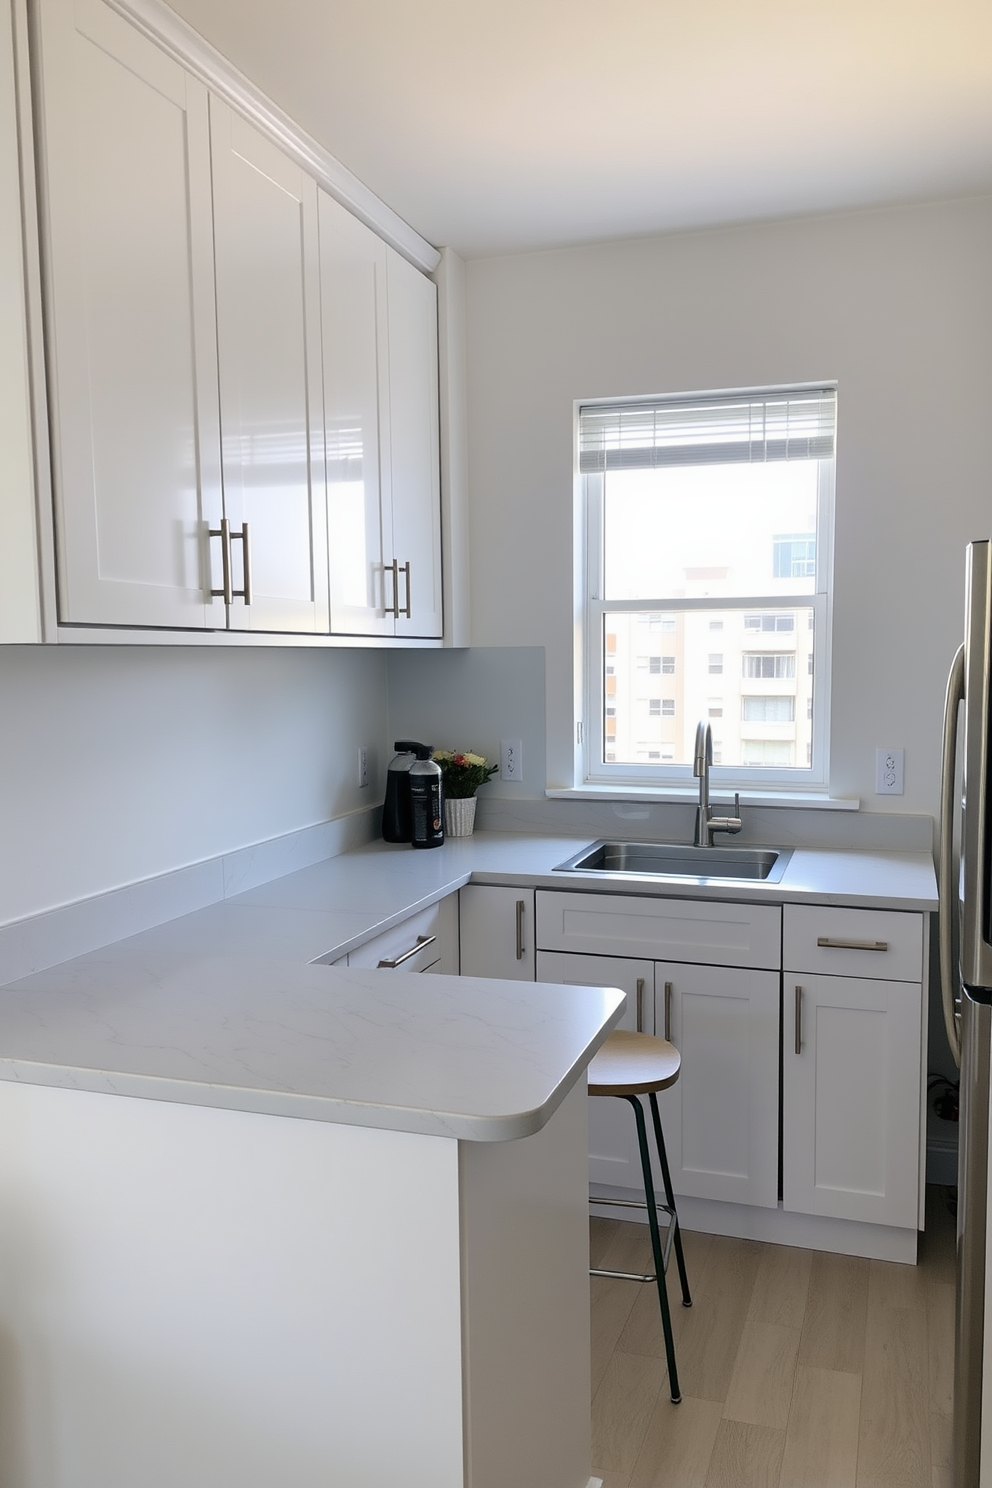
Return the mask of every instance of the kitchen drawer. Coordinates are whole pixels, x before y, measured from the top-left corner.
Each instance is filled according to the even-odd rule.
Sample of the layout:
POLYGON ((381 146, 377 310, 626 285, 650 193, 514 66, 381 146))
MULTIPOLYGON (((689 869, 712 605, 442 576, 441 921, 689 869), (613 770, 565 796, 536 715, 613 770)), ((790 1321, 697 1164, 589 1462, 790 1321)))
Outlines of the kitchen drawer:
POLYGON ((394 969, 399 972, 421 972, 429 969, 436 970, 439 957, 440 906, 436 904, 411 917, 349 953, 348 967, 377 968, 384 961, 400 961, 394 969))
POLYGON ((786 972, 819 973, 889 980, 920 982, 923 975, 923 916, 917 913, 843 908, 828 906, 788 905, 784 908, 783 943, 786 972))
POLYGON ((537 941, 539 949, 634 957, 699 964, 778 969, 781 963, 781 909, 777 906, 613 894, 537 891, 537 941))

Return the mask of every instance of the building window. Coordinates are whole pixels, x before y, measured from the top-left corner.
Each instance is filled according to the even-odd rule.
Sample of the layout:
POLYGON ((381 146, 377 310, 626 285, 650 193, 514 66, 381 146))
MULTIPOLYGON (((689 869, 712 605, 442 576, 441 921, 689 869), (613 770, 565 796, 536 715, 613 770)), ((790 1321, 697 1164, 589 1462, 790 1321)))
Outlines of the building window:
POLYGON ((661 699, 661 716, 666 717, 675 717, 675 699, 661 699))
POLYGON ((742 705, 741 717, 743 722, 759 722, 792 723, 795 718, 795 698, 791 696, 744 696, 741 701, 742 705))
POLYGON ((777 633, 786 633, 795 631, 795 615, 791 613, 760 613, 744 614, 744 628, 746 632, 777 633))
POLYGON ((795 653, 744 653, 742 675, 746 678, 783 679, 795 677, 795 653))
POLYGON ((650 699, 648 702, 648 710, 649 716, 661 716, 661 699, 650 699))
POLYGON ((607 699, 606 665, 612 666, 610 700, 619 721, 611 762, 601 752, 602 729, 586 729, 585 778, 591 782, 681 784, 690 779, 696 720, 709 717, 733 719, 722 743, 721 786, 760 777, 770 788, 826 787, 829 667, 815 668, 815 658, 829 643, 832 517, 836 391, 828 386, 733 394, 705 394, 579 406, 579 463, 586 504, 588 565, 583 576, 585 707, 602 722, 607 699), (638 671, 678 678, 677 711, 650 714, 674 719, 673 760, 647 770, 635 728, 638 671), (744 739, 742 724, 763 722, 794 727, 790 741, 744 739), (744 678, 746 698, 708 699, 707 682, 725 676, 744 678), (782 694, 801 672, 812 677, 812 713, 782 694), (646 655, 665 633, 668 655, 646 655))

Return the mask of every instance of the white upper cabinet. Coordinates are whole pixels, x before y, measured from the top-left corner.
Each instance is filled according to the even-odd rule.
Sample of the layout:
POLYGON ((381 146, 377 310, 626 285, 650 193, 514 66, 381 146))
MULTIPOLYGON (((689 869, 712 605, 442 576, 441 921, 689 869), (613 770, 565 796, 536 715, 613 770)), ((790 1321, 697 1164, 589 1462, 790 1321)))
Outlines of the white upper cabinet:
POLYGON ((214 571, 227 542, 234 597, 230 610, 231 629, 301 632, 328 630, 325 490, 321 382, 317 212, 317 185, 298 165, 218 99, 210 97, 216 272, 217 324, 224 505, 231 533, 214 539, 214 571))
POLYGON ((324 413, 327 442, 331 630, 336 633, 438 638, 442 631, 436 286, 323 192, 319 193, 324 413))
POLYGON ((388 364, 385 291, 387 246, 380 238, 321 190, 319 205, 324 416, 328 502, 331 629, 338 634, 393 635, 392 593, 385 594, 379 399, 380 369, 388 364))
POLYGON ((40 7, 41 79, 48 286, 47 333, 58 537, 59 607, 62 622, 199 628, 224 623, 223 604, 210 602, 205 531, 221 517, 207 101, 204 87, 99 0, 55 0, 40 7))
POLYGON ((389 520, 384 519, 385 546, 390 549, 396 588, 394 603, 396 636, 434 637, 442 634, 442 613, 438 408, 437 298, 435 285, 391 248, 387 250, 389 381, 389 520))

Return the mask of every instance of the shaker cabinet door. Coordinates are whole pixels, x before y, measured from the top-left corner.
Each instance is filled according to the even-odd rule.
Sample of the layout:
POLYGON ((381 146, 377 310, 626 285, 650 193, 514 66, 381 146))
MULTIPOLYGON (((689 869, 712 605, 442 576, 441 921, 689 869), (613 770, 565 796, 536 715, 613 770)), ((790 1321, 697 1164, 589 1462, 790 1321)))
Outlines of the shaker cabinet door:
POLYGON ((789 974, 785 979, 783 1047, 783 1203, 786 1210, 908 1228, 916 1226, 918 1213, 921 1031, 921 987, 916 983, 834 976, 789 974))
POLYGON ((778 1168, 779 974, 768 971, 658 962, 655 969, 656 1031, 663 1035, 666 1029, 683 1058, 679 1082, 659 1095, 659 1102, 675 1193, 771 1208, 778 1204, 778 1168))
POLYGON ((336 634, 393 635, 395 588, 394 572, 384 570, 381 461, 380 380, 389 361, 386 334, 386 245, 378 236, 323 191, 318 192, 319 212, 324 419, 326 448, 331 629, 336 634))
POLYGON ((317 187, 301 168, 218 99, 210 97, 216 266, 217 326, 225 514, 232 529, 232 589, 244 590, 247 569, 249 597, 236 596, 230 610, 231 629, 318 633, 328 629, 326 507, 321 396, 317 187), (249 541, 240 540, 247 523, 249 541))
POLYGON ((38 7, 44 208, 47 252, 45 293, 59 578, 59 619, 69 623, 199 628, 224 624, 224 604, 211 600, 207 530, 220 516, 208 114, 205 88, 100 0, 56 0, 38 7))
POLYGON ((385 543, 397 582, 395 635, 428 638, 442 635, 442 603, 439 450, 437 309, 436 285, 390 248, 387 252, 388 339, 389 517, 383 524, 388 533, 385 543))

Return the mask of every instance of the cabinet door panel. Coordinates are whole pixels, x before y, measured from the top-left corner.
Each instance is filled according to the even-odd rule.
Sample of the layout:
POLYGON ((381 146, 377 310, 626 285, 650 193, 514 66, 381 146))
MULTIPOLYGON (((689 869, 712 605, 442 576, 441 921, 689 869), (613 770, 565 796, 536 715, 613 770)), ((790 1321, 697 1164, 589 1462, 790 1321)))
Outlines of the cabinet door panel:
POLYGON ((479 885, 469 885, 459 891, 460 970, 462 975, 533 981, 535 976, 533 890, 479 885))
POLYGON ((381 504, 383 492, 380 465, 380 379, 389 363, 385 335, 386 303, 386 244, 322 190, 319 201, 323 386, 327 476, 331 631, 341 634, 393 634, 393 615, 386 613, 384 585, 381 504))
POLYGON ((657 1025, 663 1026, 664 984, 671 983, 671 1035, 683 1058, 679 1083, 660 1097, 660 1104, 675 1193, 766 1207, 777 1206, 778 1158, 779 977, 776 973, 732 968, 660 964, 656 966, 657 1025))
POLYGON ((99 0, 58 0, 40 8, 48 266, 49 373, 52 396, 61 620, 80 623, 197 627, 224 623, 223 606, 210 604, 205 530, 220 514, 208 125, 205 89, 99 0))
MULTIPOLYGON (((642 1031, 653 1032, 654 965, 650 961, 539 951, 537 959, 537 980, 586 986, 617 986, 627 994, 627 1003, 619 1028, 633 1030, 637 1028, 639 1005, 642 1009, 642 1031)), ((634 1114, 627 1100, 599 1097, 589 1097, 589 1175, 591 1184, 644 1192, 634 1114)))
POLYGON ((783 1202, 787 1210, 911 1228, 916 1225, 918 1190, 921 991, 919 984, 817 975, 787 978, 783 1068, 783 1202), (796 986, 801 995, 800 1052, 796 1053, 796 986))
POLYGON ((435 285, 392 249, 387 250, 389 376, 390 488, 390 519, 384 540, 390 562, 394 558, 400 567, 399 604, 403 612, 394 624, 397 636, 441 637, 442 617, 438 408, 437 302, 435 285))
MULTIPOLYGON (((251 540, 251 605, 238 598, 231 607, 230 625, 234 629, 312 632, 328 630, 325 485, 320 380, 318 254, 316 185, 295 163, 214 97, 210 109, 214 194, 218 345, 225 512, 236 532, 247 521, 251 540)), ((234 588, 243 587, 242 544, 234 542, 234 588)))

